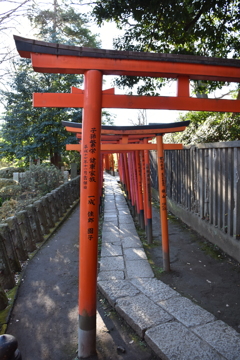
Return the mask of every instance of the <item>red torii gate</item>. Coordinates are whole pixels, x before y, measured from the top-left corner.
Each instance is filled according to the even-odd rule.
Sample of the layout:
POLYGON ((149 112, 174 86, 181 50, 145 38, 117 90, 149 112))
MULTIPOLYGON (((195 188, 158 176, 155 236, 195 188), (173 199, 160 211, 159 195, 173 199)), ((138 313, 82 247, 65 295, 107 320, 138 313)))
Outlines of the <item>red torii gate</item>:
MULTIPOLYGON (((240 112, 240 100, 206 99, 193 98, 189 96, 189 80, 202 80, 236 82, 240 82, 240 60, 210 58, 195 56, 133 52, 93 49, 48 43, 14 36, 19 55, 23 57, 31 58, 33 69, 39 72, 84 74, 84 92, 74 91, 70 94, 34 94, 34 106, 57 107, 84 107, 82 140, 83 158, 81 172, 90 171, 90 164, 94 165, 94 174, 85 186, 81 178, 81 189, 80 218, 81 224, 87 224, 89 216, 94 219, 90 234, 87 227, 80 225, 80 261, 90 253, 95 255, 89 259, 88 269, 81 268, 80 275, 80 287, 84 289, 84 294, 79 293, 79 340, 78 357, 85 358, 96 352, 96 270, 98 227, 98 177, 100 164, 101 108, 171 109, 178 110, 192 110, 232 112, 240 112), (176 97, 157 97, 116 95, 112 92, 102 92, 102 75, 123 75, 174 78, 178 80, 178 91, 176 97), (89 279, 93 280, 93 285, 89 279)), ((163 149, 162 145, 159 145, 159 154, 163 149)), ((162 140, 162 135, 157 137, 162 140)))
MULTIPOLYGON (((150 175, 149 150, 159 150, 159 144, 160 140, 159 136, 163 137, 164 133, 171 132, 182 131, 189 125, 189 121, 182 122, 167 124, 156 124, 145 126, 101 126, 101 153, 130 153, 140 151, 144 152, 142 161, 144 162, 143 171, 146 174, 143 176, 144 182, 143 186, 144 190, 144 216, 145 222, 144 226, 149 244, 152 242, 152 221, 150 175), (148 141, 158 137, 157 143, 148 143, 148 141), (132 133, 134 130, 134 136, 132 133)), ((160 211, 161 215, 160 219, 162 224, 163 262, 163 267, 165 271, 170 271, 170 267, 167 222, 167 215, 166 200, 160 202, 161 204, 160 211)), ((82 139, 82 124, 80 123, 67 122, 63 121, 63 125, 65 126, 67 131, 75 133, 80 140, 82 139)), ((182 149, 182 144, 163 144, 161 139, 161 146, 163 150, 172 149, 182 149)), ((66 145, 66 150, 73 150, 82 151, 82 147, 81 144, 70 144, 66 145)), ((131 190, 131 185, 128 185, 128 181, 126 181, 127 189, 128 194, 139 200, 134 187, 131 190)), ((164 181, 159 181, 159 194, 162 194, 161 200, 166 197, 165 187, 163 188, 164 181)), ((161 166, 161 172, 159 176, 165 180, 164 168, 165 167, 161 166)), ((127 170, 126 178, 132 183, 127 170)), ((164 162, 162 150, 161 162, 164 162)), ((127 161, 124 157, 123 162, 127 161)), ((134 171, 135 166, 131 167, 134 171)), ((139 219, 139 223, 141 224, 141 219, 139 219)))

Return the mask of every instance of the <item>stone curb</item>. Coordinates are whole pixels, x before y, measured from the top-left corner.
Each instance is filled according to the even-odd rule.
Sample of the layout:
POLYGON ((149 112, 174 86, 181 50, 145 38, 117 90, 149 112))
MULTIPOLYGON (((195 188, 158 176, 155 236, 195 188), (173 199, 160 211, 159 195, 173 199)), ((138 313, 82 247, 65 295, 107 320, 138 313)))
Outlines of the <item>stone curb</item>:
POLYGON ((140 337, 144 339, 154 352, 164 360, 190 360, 194 359, 209 360, 235 360, 240 359, 240 334, 223 322, 216 319, 213 315, 180 294, 159 280, 154 277, 151 267, 146 259, 142 245, 130 216, 127 204, 115 177, 105 174, 105 204, 102 240, 102 255, 100 263, 100 271, 98 277, 98 288, 116 310, 140 337), (112 211, 116 211, 114 219, 112 211))

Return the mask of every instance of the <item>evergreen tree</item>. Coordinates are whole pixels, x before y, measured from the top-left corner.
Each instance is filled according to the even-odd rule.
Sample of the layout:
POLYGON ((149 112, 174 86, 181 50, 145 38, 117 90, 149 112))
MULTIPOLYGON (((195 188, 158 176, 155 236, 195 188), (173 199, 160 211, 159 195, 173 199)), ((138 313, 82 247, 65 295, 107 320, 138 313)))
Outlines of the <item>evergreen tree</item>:
MULTIPOLYGON (((74 136, 69 135, 62 126, 62 121, 70 121, 81 122, 81 109, 38 108, 34 108, 32 104, 32 92, 69 92, 72 86, 80 87, 82 83, 83 79, 82 75, 68 74, 49 74, 35 73, 27 60, 20 60, 15 66, 16 70, 12 77, 11 89, 2 93, 6 100, 6 111, 4 117, 5 123, 2 129, 2 139, 0 157, 8 157, 9 159, 26 157, 41 158, 42 160, 50 158, 52 163, 57 166, 61 166, 61 155, 65 150, 65 144, 76 141, 74 136)), ((76 13, 74 9, 68 6, 64 2, 61 6, 54 0, 53 6, 53 10, 38 10, 36 15, 36 8, 30 15, 32 21, 35 25, 37 31, 37 35, 43 40, 54 42, 58 42, 81 46, 96 47, 100 45, 95 35, 93 35, 87 27, 88 23, 86 16, 76 13)))

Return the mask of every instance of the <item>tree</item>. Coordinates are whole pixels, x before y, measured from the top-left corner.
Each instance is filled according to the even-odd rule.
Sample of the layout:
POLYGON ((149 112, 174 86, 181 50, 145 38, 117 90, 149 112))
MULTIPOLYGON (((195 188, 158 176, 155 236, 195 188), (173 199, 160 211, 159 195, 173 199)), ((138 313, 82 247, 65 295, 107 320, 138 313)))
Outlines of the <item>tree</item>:
POLYGON ((182 143, 186 145, 198 143, 208 143, 225 141, 229 141, 240 140, 240 114, 229 113, 211 112, 206 112, 200 111, 198 112, 189 112, 185 115, 180 117, 180 121, 185 121, 190 120, 190 124, 184 132, 172 134, 168 134, 164 136, 164 141, 167 142, 182 143))
MULTIPOLYGON (((41 74, 33 72, 32 68, 28 61, 24 60, 20 60, 16 65, 16 70, 12 77, 11 90, 2 92, 6 100, 6 110, 4 118, 5 122, 2 131, 2 137, 4 140, 1 145, 1 157, 16 158, 28 157, 30 156, 43 159, 50 157, 52 163, 58 166, 60 165, 61 155, 64 151, 66 143, 76 141, 75 138, 68 134, 64 129, 61 123, 62 120, 69 121, 81 122, 81 109, 35 108, 32 107, 32 92, 69 92, 71 86, 79 87, 82 83, 83 79, 81 75, 67 74, 41 74)), ((39 10, 35 18, 31 13, 31 18, 35 25, 39 35, 43 36, 45 40, 57 41, 59 38, 61 42, 65 39, 68 44, 75 44, 95 47, 99 46, 96 36, 91 34, 87 27, 87 18, 77 13, 71 8, 60 7, 56 0, 54 0, 54 11, 46 10, 39 10)))
POLYGON ((81 111, 72 109, 44 108, 34 108, 32 105, 32 92, 53 92, 69 90, 71 85, 80 86, 82 79, 73 75, 65 75, 55 74, 50 76, 45 74, 35 74, 26 60, 21 60, 20 64, 13 75, 12 89, 8 92, 4 92, 5 97, 7 98, 6 111, 4 118, 5 122, 2 129, 2 136, 4 140, 1 151, 1 157, 7 156, 9 158, 17 157, 19 159, 23 157, 30 157, 45 159, 50 156, 53 164, 58 165, 59 156, 63 151, 66 142, 70 141, 69 135, 64 129, 61 123, 62 120, 70 120, 78 122, 81 121, 81 111))
MULTIPOLYGON (((150 0, 131 0, 127 1, 119 0, 97 0, 96 4, 92 10, 99 25, 106 21, 115 21, 118 27, 125 30, 125 35, 115 40, 115 47, 119 50, 132 50, 137 51, 182 54, 199 55, 217 57, 228 57, 239 58, 240 54, 240 44, 239 39, 240 23, 239 0, 210 0, 206 1, 196 0, 166 0, 162 1, 150 0)), ((152 94, 159 84, 154 82, 153 80, 147 79, 148 84, 145 84, 145 89, 141 90, 141 85, 137 92, 149 92, 149 88, 152 94)), ((135 78, 123 77, 117 83, 123 85, 132 86, 139 81, 135 78)), ((222 84, 211 84, 213 88, 222 86, 222 84)))
POLYGON ((215 56, 226 57, 231 51, 233 57, 239 57, 240 46, 238 45, 240 25, 239 1, 233 0, 210 0, 206 1, 194 0, 167 0, 163 1, 149 0, 131 0, 127 1, 119 0, 97 0, 96 4, 93 11, 97 20, 100 25, 105 21, 115 21, 119 28, 124 28, 126 31, 124 36, 116 42, 118 48, 142 51, 148 51, 168 53, 184 53, 196 55, 215 56))

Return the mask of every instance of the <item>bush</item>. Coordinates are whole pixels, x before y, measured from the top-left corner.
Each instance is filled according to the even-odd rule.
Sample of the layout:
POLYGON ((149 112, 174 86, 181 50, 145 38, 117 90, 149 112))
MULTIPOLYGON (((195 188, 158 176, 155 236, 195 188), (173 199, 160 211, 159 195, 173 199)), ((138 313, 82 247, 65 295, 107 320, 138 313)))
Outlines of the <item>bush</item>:
POLYGON ((7 168, 2 168, 0 171, 0 178, 11 179, 13 178, 13 173, 16 172, 23 172, 24 170, 24 168, 14 167, 5 167, 7 168))
POLYGON ((15 214, 17 209, 18 203, 18 201, 13 199, 10 199, 5 201, 0 208, 0 219, 1 221, 8 217, 16 215, 15 214))
POLYGON ((21 191, 21 186, 19 185, 10 185, 0 188, 0 197, 15 197, 19 195, 20 195, 21 191))
POLYGON ((5 187, 8 186, 12 186, 17 185, 17 182, 12 179, 4 178, 0 178, 0 189, 5 187))
POLYGON ((31 192, 34 196, 38 195, 42 196, 51 191, 59 186, 63 183, 63 174, 59 169, 52 165, 40 164, 42 165, 31 165, 30 170, 25 172, 23 177, 20 180, 20 184, 22 191, 27 193, 31 192))

